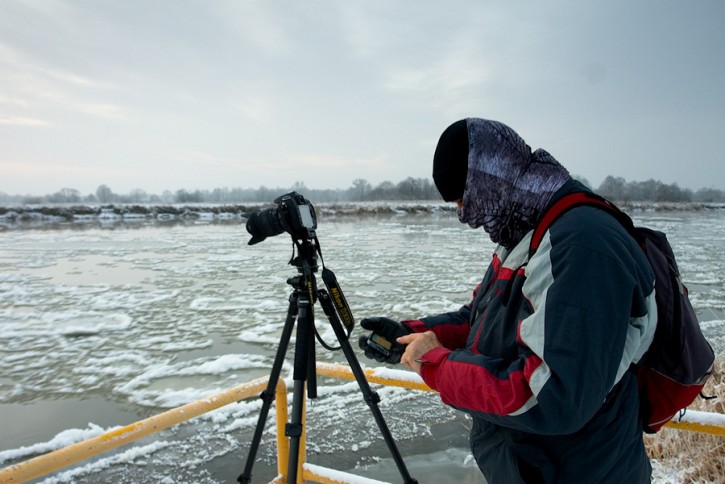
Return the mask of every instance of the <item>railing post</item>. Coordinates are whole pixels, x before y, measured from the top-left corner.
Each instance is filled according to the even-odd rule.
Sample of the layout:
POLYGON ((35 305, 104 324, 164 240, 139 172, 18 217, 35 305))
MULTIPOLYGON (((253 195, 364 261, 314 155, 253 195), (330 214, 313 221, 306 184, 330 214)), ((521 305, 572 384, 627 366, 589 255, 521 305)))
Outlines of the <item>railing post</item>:
POLYGON ((300 437, 299 454, 298 466, 297 475, 297 484, 305 484, 304 469, 306 461, 306 438, 307 434, 306 429, 307 429, 306 414, 306 407, 307 399, 305 398, 302 402, 302 433, 300 437))
POLYGON ((277 462, 278 474, 284 476, 286 481, 286 475, 288 467, 289 457, 289 442, 285 434, 285 428, 288 421, 287 392, 286 384, 279 378, 276 388, 275 399, 276 416, 277 446, 278 457, 277 462))

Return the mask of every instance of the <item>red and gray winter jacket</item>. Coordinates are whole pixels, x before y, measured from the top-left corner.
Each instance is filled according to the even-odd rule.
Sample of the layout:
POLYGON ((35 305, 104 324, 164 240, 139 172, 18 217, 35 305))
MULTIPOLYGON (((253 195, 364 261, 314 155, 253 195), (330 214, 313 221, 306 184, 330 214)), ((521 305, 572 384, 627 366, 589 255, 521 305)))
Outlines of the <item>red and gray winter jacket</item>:
MULTIPOLYGON (((422 377, 429 386, 438 391, 443 402, 471 414, 474 423, 470 443, 478 463, 489 482, 649 482, 651 468, 643 446, 637 380, 629 366, 640 359, 653 337, 656 320, 652 270, 638 245, 615 219, 600 209, 585 206, 570 210, 551 226, 534 256, 529 260, 530 233, 511 250, 499 247, 471 302, 458 311, 405 323, 416 332, 433 330, 443 345, 423 355, 422 377)), ((564 186, 556 198, 574 189, 575 181, 564 186)))

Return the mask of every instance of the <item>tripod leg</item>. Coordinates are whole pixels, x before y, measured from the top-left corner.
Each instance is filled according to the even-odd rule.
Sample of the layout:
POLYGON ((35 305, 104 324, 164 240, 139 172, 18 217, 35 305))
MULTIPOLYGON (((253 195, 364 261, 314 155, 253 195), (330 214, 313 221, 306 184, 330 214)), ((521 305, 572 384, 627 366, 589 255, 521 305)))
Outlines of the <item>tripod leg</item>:
POLYGON ((277 385, 287 349, 291 336, 298 310, 297 302, 299 297, 296 291, 290 295, 290 300, 285 324, 270 375, 267 387, 260 396, 263 402, 259 417, 243 473, 238 477, 237 481, 241 483, 247 483, 251 482, 251 474, 257 451, 259 446, 271 403, 274 399, 277 385))
POLYGON ((351 346, 349 340, 335 311, 328 294, 324 291, 320 289, 319 299, 324 311, 328 318, 359 386, 365 401, 368 405, 400 473, 405 483, 418 483, 410 475, 381 412, 378 406, 380 399, 379 395, 371 389, 363 371, 351 346))
POLYGON ((303 291, 300 296, 298 303, 299 310, 293 373, 294 386, 293 401, 290 424, 289 422, 286 433, 290 440, 290 453, 288 467, 287 482, 296 484, 300 452, 300 440, 303 433, 303 418, 305 394, 305 386, 308 376, 310 357, 310 350, 314 343, 312 328, 314 324, 314 318, 312 304, 307 294, 303 291))
MULTIPOLYGON (((315 335, 312 325, 308 334, 309 337, 307 350, 308 354, 307 363, 308 361, 307 370, 307 394, 308 398, 313 399, 317 398, 317 389, 316 366, 315 336, 315 335)), ((313 311, 315 307, 311 306, 310 309, 313 311)))

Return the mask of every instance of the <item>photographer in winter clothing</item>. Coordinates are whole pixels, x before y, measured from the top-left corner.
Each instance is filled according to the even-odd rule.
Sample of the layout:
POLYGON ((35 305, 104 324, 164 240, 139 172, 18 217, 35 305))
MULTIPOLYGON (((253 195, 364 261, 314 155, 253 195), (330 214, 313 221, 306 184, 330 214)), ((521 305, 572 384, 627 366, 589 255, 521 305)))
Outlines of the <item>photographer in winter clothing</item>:
POLYGON ((489 483, 545 482, 640 483, 650 481, 651 467, 644 448, 636 376, 629 366, 640 359, 653 337, 656 321, 653 273, 641 249, 614 217, 596 207, 582 206, 568 211, 552 224, 534 255, 529 257, 531 234, 547 208, 557 199, 572 191, 589 191, 545 150, 532 150, 510 127, 495 121, 473 118, 457 121, 443 132, 434 154, 433 179, 444 200, 458 203, 458 219, 474 228, 483 227, 497 246, 488 268, 471 301, 454 312, 399 322, 381 317, 364 319, 362 327, 404 347, 404 353, 383 352, 364 335, 359 343, 368 357, 392 363, 400 362, 420 374, 427 384, 439 392, 441 401, 471 415, 473 422, 470 438, 471 450, 489 483))

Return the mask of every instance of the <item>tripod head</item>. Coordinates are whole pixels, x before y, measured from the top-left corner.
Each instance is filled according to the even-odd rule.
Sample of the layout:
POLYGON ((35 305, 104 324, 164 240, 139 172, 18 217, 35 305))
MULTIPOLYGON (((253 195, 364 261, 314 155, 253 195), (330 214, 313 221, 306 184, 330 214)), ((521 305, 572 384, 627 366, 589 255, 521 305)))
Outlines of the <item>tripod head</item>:
POLYGON ((291 285, 297 292, 306 292, 308 300, 314 303, 317 299, 318 293, 316 281, 314 273, 318 271, 317 258, 317 247, 309 240, 304 240, 301 244, 293 238, 295 245, 298 249, 298 255, 292 257, 289 263, 297 268, 298 274, 297 276, 287 279, 287 284, 291 285))
POLYGON ((297 268, 299 273, 303 273, 308 267, 311 272, 317 272, 318 268, 317 264, 319 248, 319 243, 316 238, 312 239, 303 239, 299 241, 293 238, 293 241, 297 250, 297 256, 293 255, 292 259, 290 260, 289 264, 297 268))
MULTIPOLYGON (((312 238, 299 239, 292 238, 298 254, 292 257, 289 263, 297 268, 299 275, 288 279, 287 283, 298 291, 306 291, 308 300, 314 304, 320 297, 324 301, 331 301, 331 305, 324 310, 328 317, 339 317, 349 336, 353 329, 355 322, 347 301, 334 273, 329 269, 325 267, 319 241, 316 236, 312 238), (318 290, 314 273, 318 271, 318 254, 322 267, 322 278, 327 290, 318 290)), ((335 350, 322 341, 318 334, 318 340, 326 349, 335 350)))

